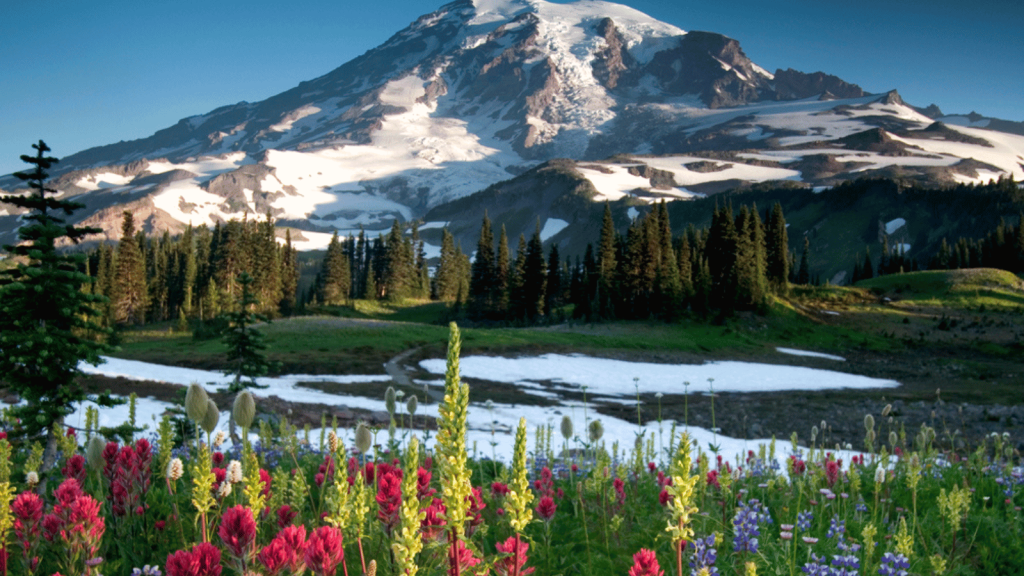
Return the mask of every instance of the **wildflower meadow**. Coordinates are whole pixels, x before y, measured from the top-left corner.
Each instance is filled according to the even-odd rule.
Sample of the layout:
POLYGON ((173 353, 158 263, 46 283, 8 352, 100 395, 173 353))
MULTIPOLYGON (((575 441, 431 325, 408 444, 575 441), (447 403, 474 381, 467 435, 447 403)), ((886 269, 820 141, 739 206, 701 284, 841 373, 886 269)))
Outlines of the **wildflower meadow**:
POLYGON ((352 433, 328 425, 319 441, 304 439, 285 417, 258 419, 256 401, 247 390, 238 395, 230 414, 222 415, 199 385, 189 387, 184 409, 197 434, 184 436, 170 414, 164 416, 155 436, 109 441, 100 436, 93 417, 83 429, 60 429, 57 464, 45 470, 41 443, 0 439, 0 573, 19 575, 245 576, 424 575, 624 575, 635 576, 871 575, 1024 574, 1024 476, 1019 455, 1005 436, 998 434, 966 450, 942 442, 933 429, 907 430, 888 414, 866 415, 863 452, 843 460, 829 446, 801 446, 794 437, 762 445, 739 458, 724 458, 713 445, 699 446, 678 423, 658 449, 651 433, 631 438, 605 438, 598 420, 577 436, 570 422, 556 430, 519 421, 511 462, 470 458, 465 439, 470 389, 459 377, 460 335, 451 325, 444 396, 435 431, 408 431, 377 443, 378 431, 361 424, 352 433), (239 432, 232 441, 224 432, 212 433, 222 417, 232 418, 239 432), (429 451, 425 434, 437 434, 429 451))

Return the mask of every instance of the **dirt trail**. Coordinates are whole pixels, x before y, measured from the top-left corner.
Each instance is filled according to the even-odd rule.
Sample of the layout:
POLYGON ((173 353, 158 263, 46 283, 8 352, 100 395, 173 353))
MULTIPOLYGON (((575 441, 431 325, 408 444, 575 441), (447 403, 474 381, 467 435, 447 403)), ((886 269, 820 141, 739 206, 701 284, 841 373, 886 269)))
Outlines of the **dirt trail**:
MULTIPOLYGON (((390 359, 385 365, 385 369, 387 373, 397 385, 402 386, 413 387, 417 386, 409 376, 402 364, 406 360, 421 349, 423 347, 415 347, 404 351, 390 359)), ((423 389, 424 393, 436 403, 443 402, 443 391, 424 386, 423 389)))

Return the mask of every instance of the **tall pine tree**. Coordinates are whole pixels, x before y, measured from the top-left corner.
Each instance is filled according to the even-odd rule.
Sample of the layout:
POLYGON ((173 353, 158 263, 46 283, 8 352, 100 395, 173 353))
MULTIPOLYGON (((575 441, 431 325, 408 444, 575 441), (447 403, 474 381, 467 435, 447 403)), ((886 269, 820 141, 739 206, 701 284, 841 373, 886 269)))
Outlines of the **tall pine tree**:
POLYGON ((127 210, 123 214, 122 232, 117 251, 117 266, 112 289, 112 302, 116 322, 123 324, 144 324, 148 300, 145 263, 136 235, 133 214, 127 210))

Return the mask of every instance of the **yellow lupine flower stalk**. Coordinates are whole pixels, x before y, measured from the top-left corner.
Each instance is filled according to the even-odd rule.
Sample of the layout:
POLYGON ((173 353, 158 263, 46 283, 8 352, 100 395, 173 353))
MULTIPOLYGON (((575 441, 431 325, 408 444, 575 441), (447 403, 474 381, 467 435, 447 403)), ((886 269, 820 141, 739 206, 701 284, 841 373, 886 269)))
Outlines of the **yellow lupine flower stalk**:
MULTIPOLYGON (((334 490, 328 493, 327 499, 329 514, 326 520, 331 525, 344 532, 348 525, 351 512, 350 497, 350 488, 339 470, 335 475, 334 490)), ((345 449, 344 442, 332 431, 329 437, 329 443, 335 455, 336 462, 340 463, 344 462, 345 449)), ((361 470, 357 470, 357 475, 361 475, 361 470)))
POLYGON ((941 489, 938 501, 941 514, 948 521, 952 531, 956 531, 965 518, 970 506, 970 491, 966 488, 957 487, 947 494, 945 488, 941 489))
POLYGON ((10 503, 14 500, 15 488, 10 482, 10 465, 9 460, 11 452, 11 446, 6 438, 0 439, 0 545, 6 546, 8 532, 13 526, 14 520, 11 512, 10 503))
POLYGON ((195 507, 202 523, 202 530, 203 542, 209 542, 207 533, 206 520, 206 515, 216 504, 210 488, 216 483, 216 478, 212 471, 212 462, 209 447, 205 444, 201 444, 198 457, 193 464, 192 469, 193 486, 192 491, 192 503, 195 507))
POLYGON ((895 537, 896 543, 896 551, 904 556, 909 560, 912 556, 913 548, 913 535, 909 533, 906 522, 905 517, 901 516, 899 522, 897 533, 895 537))
POLYGON ((402 482, 401 528, 392 546, 399 572, 411 576, 415 576, 418 571, 416 556, 422 549, 423 545, 420 530, 421 523, 425 517, 425 513, 420 510, 420 504, 417 491, 418 477, 418 439, 413 436, 407 449, 405 473, 402 482))
POLYGON ((360 470, 355 475, 355 480, 351 496, 353 517, 352 518, 356 531, 357 536, 361 538, 367 517, 371 508, 369 500, 373 497, 371 491, 366 488, 364 473, 360 470))
MULTIPOLYGON (((244 487, 243 492, 258 529, 259 525, 259 514, 265 507, 267 498, 264 492, 264 484, 260 474, 260 469, 258 459, 254 450, 249 448, 244 455, 245 462, 244 471, 244 487)), ((243 435, 247 432, 243 427, 243 435)))
POLYGON ((506 497, 506 512, 514 532, 521 533, 533 518, 532 503, 534 497, 530 489, 527 477, 526 450, 527 441, 526 436, 526 418, 521 418, 517 429, 512 467, 512 479, 509 493, 506 497))
POLYGON ((694 504, 694 487, 699 479, 698 475, 691 475, 691 467, 692 463, 690 452, 691 445, 689 435, 685 432, 681 436, 676 456, 670 465, 670 473, 673 482, 671 486, 665 487, 673 498, 668 505, 671 517, 667 524, 666 531, 670 532, 674 547, 678 550, 683 541, 691 539, 694 535, 690 522, 691 516, 699 510, 694 504))
POLYGON ((461 382, 459 374, 459 356, 461 345, 461 337, 457 326, 453 321, 450 325, 450 332, 445 379, 445 391, 444 400, 439 409, 437 443, 442 500, 446 508, 445 514, 448 526, 458 539, 463 533, 466 520, 466 500, 471 494, 470 472, 467 466, 466 433, 466 423, 468 411, 469 393, 468 385, 461 382))

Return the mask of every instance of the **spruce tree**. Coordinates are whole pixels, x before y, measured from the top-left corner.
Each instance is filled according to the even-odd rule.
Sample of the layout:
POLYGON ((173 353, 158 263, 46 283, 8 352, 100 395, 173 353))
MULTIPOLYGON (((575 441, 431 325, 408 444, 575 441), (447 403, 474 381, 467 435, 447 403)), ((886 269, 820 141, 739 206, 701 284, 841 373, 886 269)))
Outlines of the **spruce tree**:
POLYGON ((809 259, 809 240, 805 235, 803 251, 801 258, 799 272, 797 278, 797 284, 806 285, 810 282, 809 259))
POLYGON ((602 227, 600 233, 597 258, 598 271, 597 280, 597 314, 603 317, 610 318, 614 316, 614 308, 613 304, 615 299, 617 263, 616 244, 617 236, 609 204, 606 202, 602 222, 602 227))
POLYGON ((469 292, 469 313, 470 317, 478 320, 490 316, 494 307, 493 303, 495 274, 494 240, 490 221, 485 211, 482 223, 475 257, 472 265, 469 292))
POLYGON ((788 241, 788 234, 781 204, 775 203, 768 216, 765 227, 766 261, 766 272, 769 283, 776 292, 784 291, 789 278, 788 241))
POLYGON ((544 302, 546 287, 545 277, 546 275, 543 248, 540 236, 539 219, 535 231, 527 247, 522 290, 524 299, 524 312, 526 320, 533 323, 544 311, 544 302))
POLYGON ((9 422, 17 422, 14 432, 31 438, 46 430, 48 435, 43 465, 45 470, 54 464, 57 446, 55 432, 80 401, 90 399, 105 407, 115 404, 105 393, 102 397, 88 396, 77 381, 81 361, 96 366, 104 361, 99 355, 108 349, 101 339, 107 332, 94 321, 100 315, 94 307, 107 301, 105 296, 85 293, 81 287, 94 281, 81 271, 85 254, 62 254, 57 251, 58 243, 64 241, 78 242, 86 235, 101 232, 95 228, 77 227, 67 224, 64 218, 85 205, 52 197, 57 191, 46 186, 47 170, 59 160, 45 155, 51 149, 40 139, 34 156, 22 155, 21 159, 35 167, 30 171, 15 173, 16 177, 28 183, 30 194, 0 197, 0 202, 28 210, 22 217, 24 224, 19 230, 20 244, 3 246, 5 250, 23 260, 16 267, 0 272, 0 380, 26 403, 9 408, 9 422))
POLYGON ((297 306, 298 282, 299 274, 296 250, 292 244, 290 229, 285 230, 285 243, 281 250, 281 262, 282 296, 279 305, 279 312, 284 316, 292 316, 297 306))
POLYGON ((234 381, 229 385, 228 392, 234 394, 248 388, 260 388, 255 379, 267 374, 272 366, 263 352, 267 347, 262 333, 253 326, 259 322, 270 322, 267 317, 254 311, 259 305, 253 278, 247 272, 243 272, 235 279, 240 288, 239 297, 236 301, 234 310, 223 315, 227 326, 222 339, 227 348, 227 367, 225 375, 234 376, 234 381))
POLYGON ((456 253, 454 239, 449 230, 445 227, 442 231, 442 237, 439 261, 436 268, 434 288, 434 298, 441 301, 448 302, 455 301, 458 295, 459 282, 458 277, 458 263, 456 259, 456 253))
POLYGON ((526 260, 527 248, 525 237, 521 234, 519 237, 515 260, 510 276, 509 299, 510 299, 509 316, 512 320, 520 320, 525 319, 526 315, 527 301, 525 290, 526 260))
POLYGON ((495 272, 494 293, 493 297, 495 316, 499 318, 503 318, 507 316, 509 308, 510 266, 511 263, 506 229, 503 223, 501 230, 498 247, 495 259, 495 272))
POLYGON ((145 261, 136 236, 133 214, 128 211, 123 212, 122 234, 117 250, 117 266, 112 289, 112 298, 115 321, 122 324, 136 324, 140 325, 144 322, 148 301, 145 266, 145 261))
POLYGON ((555 311, 562 306, 562 302, 563 283, 561 276, 561 262, 557 245, 552 244, 549 254, 546 273, 546 286, 544 302, 544 315, 551 319, 555 311))
POLYGON ((322 305, 335 306, 344 304, 350 293, 351 283, 349 262, 338 236, 334 231, 319 273, 318 299, 322 305))

